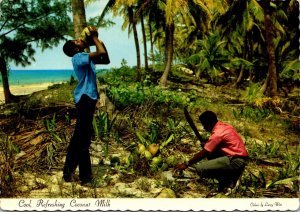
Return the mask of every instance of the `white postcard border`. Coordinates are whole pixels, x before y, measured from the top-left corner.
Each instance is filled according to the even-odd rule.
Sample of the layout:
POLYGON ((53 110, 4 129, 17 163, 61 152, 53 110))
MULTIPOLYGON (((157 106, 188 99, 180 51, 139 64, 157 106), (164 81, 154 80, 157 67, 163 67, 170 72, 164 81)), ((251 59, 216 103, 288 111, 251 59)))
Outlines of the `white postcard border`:
POLYGON ((28 199, 24 198, 16 199, 8 199, 0 199, 0 209, 4 211, 84 211, 114 211, 118 210, 125 211, 138 211, 142 210, 149 211, 175 211, 213 211, 211 210, 220 211, 268 211, 298 211, 300 203, 298 198, 243 198, 239 199, 229 198, 175 198, 170 199, 164 198, 160 199, 144 198, 140 199, 134 198, 92 198, 84 199, 76 198, 72 199, 68 198, 67 199, 57 198, 46 198, 28 199))

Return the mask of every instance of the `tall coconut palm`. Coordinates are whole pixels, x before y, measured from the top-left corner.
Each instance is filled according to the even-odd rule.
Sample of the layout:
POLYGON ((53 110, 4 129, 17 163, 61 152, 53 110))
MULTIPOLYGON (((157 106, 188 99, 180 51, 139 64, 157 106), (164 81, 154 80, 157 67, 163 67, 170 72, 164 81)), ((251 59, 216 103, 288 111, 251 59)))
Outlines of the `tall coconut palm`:
MULTIPOLYGON (((276 2, 265 0, 261 3, 264 9, 264 15, 265 21, 264 19, 265 33, 266 45, 268 61, 267 77, 261 89, 261 91, 268 95, 272 97, 277 95, 278 89, 278 83, 280 70, 277 70, 279 57, 278 50, 287 43, 284 41, 288 35, 286 32, 287 28, 285 26, 288 21, 288 18, 285 11, 283 10, 283 6, 282 2, 276 2), (276 51, 278 52, 276 56, 276 51)), ((283 55, 279 56, 282 57, 283 55)))
MULTIPOLYGON (((135 12, 137 1, 138 0, 109 0, 106 5, 99 18, 98 23, 100 23, 108 13, 112 11, 114 16, 118 15, 122 15, 124 18, 124 22, 122 28, 128 28, 128 33, 133 32, 135 44, 136 51, 137 69, 136 80, 139 81, 141 80, 141 67, 140 50, 139 43, 138 34, 136 26, 137 26, 137 21, 135 16, 135 12)), ((90 0, 86 2, 92 3, 96 0, 90 0)))
MULTIPOLYGON (((224 1, 218 1, 192 0, 185 1, 177 0, 167 1, 167 4, 165 12, 166 16, 166 37, 169 30, 172 34, 172 27, 175 27, 174 20, 178 21, 178 15, 181 15, 184 22, 181 22, 180 25, 186 25, 187 34, 186 39, 182 38, 178 38, 178 42, 176 39, 176 43, 181 43, 181 50, 179 48, 179 52, 184 52, 193 45, 195 41, 202 38, 208 31, 211 18, 212 11, 213 5, 218 5, 223 7, 227 5, 221 4, 224 1), (167 29, 169 25, 170 29, 167 29), (209 4, 213 1, 214 3, 209 4), (170 25, 167 24, 170 23, 170 25)), ((167 58, 166 58, 164 74, 161 78, 161 85, 164 86, 169 66, 170 68, 169 58, 172 54, 168 50, 173 51, 174 47, 174 42, 172 47, 170 47, 170 43, 175 41, 173 36, 171 39, 167 38, 166 43, 167 58)), ((174 31, 172 35, 174 36, 174 31)))
POLYGON ((186 11, 187 7, 187 2, 182 0, 166 0, 165 9, 164 7, 165 13, 165 18, 166 22, 165 31, 165 50, 164 57, 165 55, 164 69, 163 74, 160 79, 159 84, 161 87, 165 87, 167 84, 167 79, 171 69, 171 65, 173 60, 174 46, 174 37, 175 25, 175 21, 174 21, 180 10, 184 13, 186 11))
POLYGON ((201 39, 208 34, 210 28, 210 24, 212 16, 212 13, 207 5, 203 4, 206 2, 190 0, 186 2, 188 2, 188 13, 180 13, 177 21, 180 23, 176 28, 175 35, 175 42, 174 57, 179 60, 186 61, 186 58, 190 58, 190 55, 195 54, 197 49, 197 43, 196 45, 197 40, 201 39))
MULTIPOLYGON (((139 3, 139 7, 138 5, 137 12, 137 13, 139 17, 141 13, 143 16, 147 22, 148 30, 149 33, 150 51, 152 62, 153 66, 155 62, 154 53, 155 35, 153 35, 153 31, 159 29, 164 28, 165 24, 165 15, 160 6, 161 5, 163 1, 161 0, 140 0, 139 3)), ((141 20, 143 34, 146 34, 144 29, 143 31, 143 25, 141 20)), ((146 46, 145 44, 148 40, 144 40, 144 45, 146 46)), ((148 50, 144 48, 146 53, 147 51, 148 50)))
POLYGON ((83 0, 71 0, 72 9, 73 21, 75 36, 75 38, 79 38, 83 29, 87 26, 85 11, 84 2, 83 0))
POLYGON ((136 12, 135 14, 137 18, 139 18, 141 25, 142 36, 143 40, 144 56, 145 70, 149 70, 148 59, 147 40, 145 24, 145 19, 146 11, 144 9, 146 8, 142 5, 144 5, 144 1, 142 0, 138 0, 136 12))
POLYGON ((137 70, 136 79, 137 81, 141 81, 142 76, 141 75, 141 66, 140 49, 138 35, 136 25, 136 17, 134 15, 134 9, 132 5, 128 5, 127 8, 128 14, 134 37, 136 51, 137 63, 136 72, 137 70))
POLYGON ((164 45, 159 45, 159 49, 164 46, 164 69, 163 74, 160 79, 159 86, 166 86, 168 76, 171 69, 171 64, 173 60, 174 44, 174 34, 175 26, 174 19, 178 12, 182 7, 186 5, 185 1, 181 0, 145 0, 141 6, 140 10, 142 10, 147 14, 148 18, 150 32, 150 38, 152 57, 153 55, 153 45, 155 38, 153 35, 153 26, 155 26, 155 30, 159 33, 162 28, 164 32, 164 45))
POLYGON ((174 32, 175 26, 173 22, 170 23, 166 25, 165 34, 165 46, 164 59, 165 57, 164 65, 164 69, 163 74, 160 79, 159 84, 160 86, 165 87, 166 87, 167 83, 167 79, 171 69, 171 65, 173 60, 174 46, 174 32))
MULTIPOLYGON (((253 36, 253 32, 261 32, 263 27, 263 10, 256 0, 247 0, 245 1, 233 1, 230 5, 226 11, 218 15, 214 20, 215 27, 223 29, 222 30, 223 37, 228 39, 228 48, 235 54, 245 60, 252 61, 253 49, 253 38, 260 39, 260 43, 264 38, 259 33, 255 33, 259 36, 253 36)), ((235 81, 234 86, 239 86, 245 76, 245 67, 241 65, 236 82, 235 81)))
POLYGON ((275 50, 273 40, 273 26, 271 18, 272 13, 271 10, 271 0, 264 0, 264 7, 263 5, 264 11, 264 18, 265 34, 267 50, 268 60, 268 74, 264 84, 261 90, 264 94, 268 88, 268 94, 271 96, 275 96, 277 92, 277 76, 276 67, 275 54, 275 50))
POLYGON ((149 69, 148 60, 148 55, 147 44, 146 31, 144 21, 144 17, 142 13, 140 16, 141 26, 142 32, 143 42, 144 52, 144 56, 145 70, 148 70, 149 69))
MULTIPOLYGON (((255 55, 252 52, 254 44, 257 51, 255 54, 256 60, 259 64, 257 75, 261 75, 261 69, 267 70, 264 76, 266 75, 263 86, 261 87, 261 91, 270 96, 276 95, 277 89, 278 71, 276 67, 276 51, 275 47, 277 42, 286 36, 286 33, 284 27, 281 22, 282 18, 286 19, 286 14, 279 6, 280 2, 268 0, 261 1, 251 0, 245 1, 234 1, 225 16, 221 16, 220 22, 225 23, 225 28, 229 31, 240 29, 243 25, 245 30, 245 48, 249 43, 249 47, 242 50, 245 52, 246 58, 244 59, 253 59, 250 57, 255 55), (239 24, 233 25, 238 27, 231 28, 227 27, 231 23, 243 23, 240 27, 239 24), (260 39, 254 42, 254 33, 258 34, 260 39), (226 16, 228 21, 223 21, 226 16), (246 53, 250 51, 250 55, 246 53), (238 15, 243 14, 245 15, 238 15)), ((233 40, 232 33, 230 33, 230 39, 233 40)))

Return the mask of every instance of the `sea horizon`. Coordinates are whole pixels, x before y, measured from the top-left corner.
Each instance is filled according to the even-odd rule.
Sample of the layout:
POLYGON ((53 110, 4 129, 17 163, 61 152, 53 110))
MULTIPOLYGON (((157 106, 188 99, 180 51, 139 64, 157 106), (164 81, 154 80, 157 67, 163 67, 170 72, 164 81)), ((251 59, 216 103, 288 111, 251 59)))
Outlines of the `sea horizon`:
MULTIPOLYGON (((75 73, 74 73, 73 69, 13 69, 9 71, 8 75, 9 81, 9 85, 25 85, 34 84, 51 83, 55 84, 56 83, 61 83, 70 81, 71 77, 75 77, 75 73)), ((106 69, 99 69, 96 73, 102 72, 106 69)), ((0 87, 2 87, 2 77, 0 77, 0 87)))

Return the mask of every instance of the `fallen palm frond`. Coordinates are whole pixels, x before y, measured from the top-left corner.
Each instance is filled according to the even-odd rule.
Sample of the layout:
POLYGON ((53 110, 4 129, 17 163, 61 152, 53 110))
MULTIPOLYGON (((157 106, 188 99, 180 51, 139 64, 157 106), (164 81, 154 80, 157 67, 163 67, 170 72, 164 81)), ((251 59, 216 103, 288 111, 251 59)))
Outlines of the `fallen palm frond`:
POLYGON ((300 179, 297 175, 296 177, 293 177, 285 179, 275 181, 267 184, 266 187, 267 188, 272 187, 270 186, 281 185, 287 186, 294 185, 292 184, 296 181, 299 181, 300 179))
POLYGON ((44 129, 37 129, 39 130, 31 131, 24 132, 20 134, 16 135, 14 139, 16 144, 21 147, 25 147, 26 150, 27 146, 34 146, 38 144, 43 141, 42 134, 46 132, 44 129))
POLYGON ((14 195, 13 194, 15 189, 14 172, 15 167, 14 160, 13 156, 17 150, 16 146, 13 143, 10 137, 6 135, 2 134, 0 134, 0 196, 5 197, 14 195))
POLYGON ((16 167, 21 167, 25 165, 39 169, 39 168, 46 169, 50 169, 57 164, 58 157, 56 156, 62 153, 62 149, 66 148, 65 136, 61 136, 58 132, 62 129, 55 129, 58 131, 53 131, 42 128, 36 130, 32 132, 28 131, 18 135, 14 139, 14 144, 20 148, 21 152, 19 155, 16 155, 16 167))
POLYGON ((282 167, 284 166, 283 162, 273 161, 266 159, 253 159, 252 161, 257 164, 260 165, 258 164, 265 165, 275 167, 282 167))

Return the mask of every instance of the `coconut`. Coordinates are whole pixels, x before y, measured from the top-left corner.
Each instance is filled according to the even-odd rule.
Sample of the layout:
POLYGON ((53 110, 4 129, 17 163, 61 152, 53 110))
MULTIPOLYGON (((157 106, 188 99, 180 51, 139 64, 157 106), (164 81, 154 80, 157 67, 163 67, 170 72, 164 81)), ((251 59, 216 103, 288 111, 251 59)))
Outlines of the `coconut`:
POLYGON ((151 161, 150 166, 150 170, 153 172, 158 171, 160 166, 162 163, 162 159, 159 155, 159 157, 154 157, 151 161))
POLYGON ((151 152, 150 152, 147 150, 145 150, 144 153, 145 158, 149 160, 153 157, 152 156, 151 152))
POLYGON ((130 164, 129 158, 125 156, 125 157, 122 158, 121 163, 126 166, 129 166, 130 164))
POLYGON ((175 156, 171 155, 173 156, 169 156, 166 160, 166 163, 170 166, 175 166, 178 162, 175 156))
POLYGON ((159 149, 159 144, 153 144, 155 143, 151 144, 148 146, 148 149, 151 153, 153 157, 158 151, 159 149))
POLYGON ((160 157, 154 157, 151 162, 151 165, 156 165, 157 166, 161 164, 162 162, 162 158, 160 157))
POLYGON ((156 198, 176 198, 176 194, 175 193, 172 189, 166 188, 164 188, 156 198))
POLYGON ((139 143, 138 146, 138 153, 143 154, 144 154, 144 153, 146 149, 144 145, 139 143))

